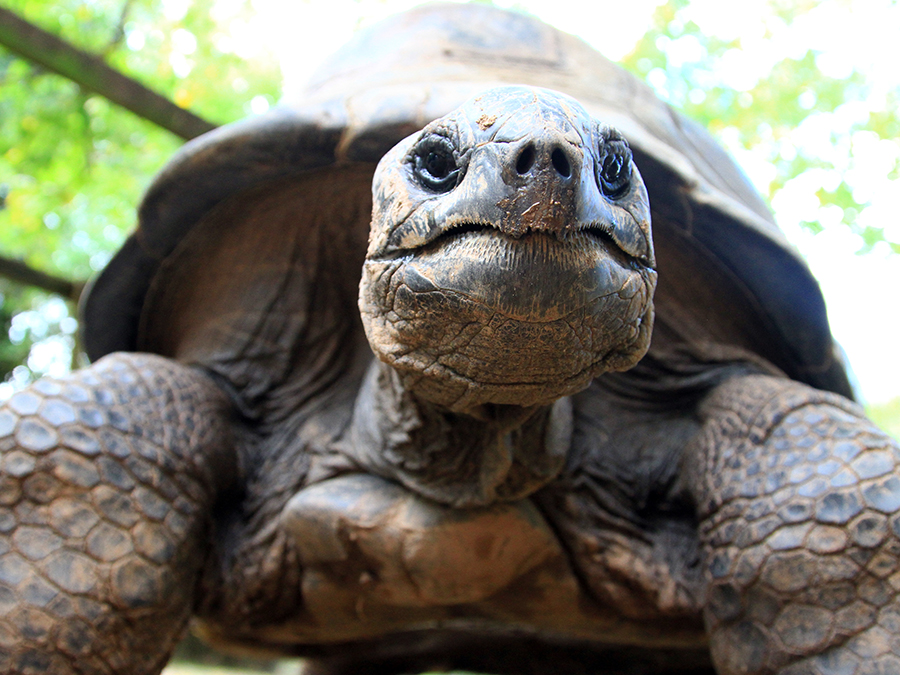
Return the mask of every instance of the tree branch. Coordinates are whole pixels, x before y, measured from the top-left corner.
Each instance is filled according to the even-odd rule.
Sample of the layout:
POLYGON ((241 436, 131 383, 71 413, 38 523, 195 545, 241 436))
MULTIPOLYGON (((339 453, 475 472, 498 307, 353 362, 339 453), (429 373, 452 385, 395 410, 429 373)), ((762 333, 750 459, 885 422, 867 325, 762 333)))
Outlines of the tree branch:
POLYGON ((84 287, 85 282, 75 282, 42 272, 33 268, 21 261, 0 256, 0 275, 14 281, 60 295, 67 299, 77 302, 84 287))
POLYGON ((54 35, 33 25, 6 9, 0 7, 0 44, 17 54, 49 70, 64 76, 88 90, 95 92, 184 139, 191 139, 215 128, 213 124, 180 107, 134 80, 111 68, 100 58, 78 49, 54 35))

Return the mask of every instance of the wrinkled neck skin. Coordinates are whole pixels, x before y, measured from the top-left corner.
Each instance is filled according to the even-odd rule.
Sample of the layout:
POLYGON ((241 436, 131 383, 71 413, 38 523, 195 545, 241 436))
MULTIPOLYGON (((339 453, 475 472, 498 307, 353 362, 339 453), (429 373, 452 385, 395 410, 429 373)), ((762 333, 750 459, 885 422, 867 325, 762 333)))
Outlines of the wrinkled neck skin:
POLYGON ((562 469, 571 440, 572 412, 569 398, 562 398, 549 405, 528 407, 486 404, 465 413, 455 412, 417 396, 403 387, 400 378, 392 367, 376 359, 370 367, 356 401, 346 452, 365 470, 400 483, 412 491, 438 502, 456 507, 474 507, 524 498, 554 478, 562 469))

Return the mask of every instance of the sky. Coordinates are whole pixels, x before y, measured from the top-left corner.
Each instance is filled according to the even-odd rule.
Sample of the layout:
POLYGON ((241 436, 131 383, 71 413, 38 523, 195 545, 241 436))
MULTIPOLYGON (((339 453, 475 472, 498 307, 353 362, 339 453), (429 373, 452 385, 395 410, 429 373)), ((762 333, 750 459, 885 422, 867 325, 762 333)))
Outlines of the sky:
MULTIPOLYGON (((884 226, 886 238, 900 244, 900 181, 889 177, 900 156, 900 143, 852 133, 850 127, 865 111, 850 103, 832 111, 817 111, 790 136, 794 147, 785 147, 782 154, 810 147, 825 158, 836 137, 853 144, 854 161, 837 172, 809 172, 789 182, 772 203, 777 221, 808 261, 824 292, 834 335, 846 351, 863 399, 874 404, 900 396, 900 358, 897 342, 900 335, 900 258, 883 245, 864 255, 856 254, 864 242, 845 228, 827 228, 816 236, 798 224, 806 219, 826 223, 841 215, 820 207, 814 193, 822 186, 843 178, 871 205, 859 214, 859 220, 884 226)), ((686 14, 705 34, 727 40, 740 38, 742 49, 729 51, 712 73, 736 91, 749 88, 775 63, 789 55, 802 55, 809 47, 818 50, 817 66, 828 75, 843 79, 856 69, 876 84, 871 93, 875 98, 900 85, 895 49, 900 39, 900 3, 892 0, 820 0, 787 24, 773 15, 770 0, 744 0, 738 12, 734 4, 717 0, 692 0, 686 14)), ((245 26, 244 45, 263 44, 275 51, 283 68, 286 94, 300 87, 324 55, 350 37, 355 29, 420 3, 412 0, 341 0, 286 2, 282 0, 254 0, 258 22, 245 26)), ((658 0, 585 3, 581 0, 521 0, 494 4, 519 7, 561 29, 580 36, 614 61, 627 54, 646 30, 658 0)), ((726 137, 723 141, 762 193, 773 176, 773 167, 726 137)), ((692 59, 700 46, 695 39, 678 40, 668 46, 669 59, 692 59)))

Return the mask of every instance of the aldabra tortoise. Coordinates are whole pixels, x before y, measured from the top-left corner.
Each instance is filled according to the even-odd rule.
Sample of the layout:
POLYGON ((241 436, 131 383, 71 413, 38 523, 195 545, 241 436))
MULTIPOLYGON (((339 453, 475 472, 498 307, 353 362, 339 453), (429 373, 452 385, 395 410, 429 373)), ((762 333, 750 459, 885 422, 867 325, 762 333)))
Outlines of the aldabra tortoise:
POLYGON ((0 579, 2 672, 143 675, 160 672, 190 617, 207 640, 231 647, 310 656, 314 673, 392 673, 453 666, 507 673, 542 672, 874 675, 900 672, 899 447, 861 416, 834 350, 817 286, 741 173, 704 132, 655 99, 648 89, 577 40, 525 16, 478 5, 437 5, 413 10, 362 34, 330 60, 299 100, 189 143, 155 182, 141 207, 139 227, 97 281, 84 303, 85 343, 94 365, 63 380, 45 380, 14 396, 0 414, 3 449, 0 579))

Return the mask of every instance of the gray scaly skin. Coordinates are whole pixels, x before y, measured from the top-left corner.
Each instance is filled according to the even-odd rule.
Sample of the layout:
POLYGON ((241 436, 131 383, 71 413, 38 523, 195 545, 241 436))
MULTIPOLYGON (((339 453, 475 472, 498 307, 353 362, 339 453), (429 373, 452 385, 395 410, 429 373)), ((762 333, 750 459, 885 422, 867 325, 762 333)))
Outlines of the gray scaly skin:
MULTIPOLYGON (((219 642, 331 656, 316 673, 361 672, 368 660, 409 645, 410 660, 393 662, 396 673, 428 667, 430 649, 476 667, 459 636, 497 633, 513 647, 497 670, 529 673, 527 653, 514 651, 521 631, 567 641, 689 652, 709 645, 718 675, 883 675, 900 672, 899 449, 848 401, 788 380, 750 353, 706 364, 662 351, 639 361, 649 347, 655 274, 646 193, 621 136, 589 117, 573 100, 547 91, 515 88, 487 92, 402 143, 383 160, 376 175, 372 234, 360 292, 361 313, 374 354, 353 403, 334 411, 325 430, 304 413, 295 433, 252 433, 232 399, 204 370, 153 355, 117 353, 66 379, 40 381, 0 408, 0 673, 153 675, 161 670, 192 613, 206 635, 219 642), (401 642, 422 625, 433 629, 433 642, 401 642)), ((643 673, 699 672, 674 660, 643 673)), ((614 658, 595 672, 628 672, 614 658)))
POLYGON ((60 673, 155 673, 162 669, 189 618, 211 524, 211 510, 215 492, 229 481, 235 470, 227 412, 230 405, 223 393, 202 373, 153 355, 117 354, 63 380, 43 380, 12 397, 0 411, 0 446, 3 450, 0 497, 3 538, 0 547, 0 673, 60 673))
POLYGON ((691 456, 706 564, 707 598, 704 615, 710 632, 712 651, 720 673, 778 673, 782 675, 832 674, 881 675, 900 672, 900 471, 900 447, 860 415, 858 407, 839 397, 778 379, 755 377, 725 383, 705 399, 700 411, 708 420, 691 456))

